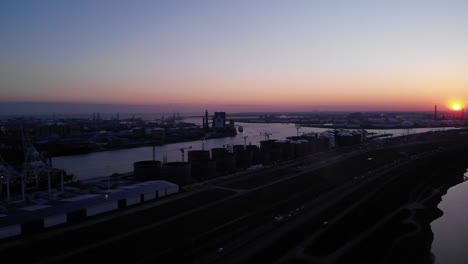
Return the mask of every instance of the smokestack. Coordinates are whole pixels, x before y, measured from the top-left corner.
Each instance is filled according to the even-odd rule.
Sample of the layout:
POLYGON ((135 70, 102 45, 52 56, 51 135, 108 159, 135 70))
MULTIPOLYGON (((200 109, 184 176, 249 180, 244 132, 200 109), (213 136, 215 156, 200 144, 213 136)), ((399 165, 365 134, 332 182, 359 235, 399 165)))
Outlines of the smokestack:
POLYGON ((437 118, 437 105, 435 105, 434 108, 434 115, 433 119, 436 120, 437 118))
POLYGON ((208 129, 209 128, 208 121, 208 112, 206 109, 205 114, 205 128, 208 129))

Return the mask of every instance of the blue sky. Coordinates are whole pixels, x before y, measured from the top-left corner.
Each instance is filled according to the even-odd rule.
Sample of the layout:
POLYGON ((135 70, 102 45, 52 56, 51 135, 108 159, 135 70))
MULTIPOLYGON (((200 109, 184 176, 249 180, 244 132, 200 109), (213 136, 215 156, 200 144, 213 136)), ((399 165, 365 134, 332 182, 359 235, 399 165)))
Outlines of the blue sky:
POLYGON ((468 27, 468 1, 204 1, 1 1, 0 6, 0 30, 2 37, 0 48, 0 101, 75 102, 149 104, 173 103, 178 104, 246 104, 291 106, 292 109, 316 105, 361 105, 375 108, 392 105, 400 109, 415 108, 457 100, 464 103, 467 97, 468 27))

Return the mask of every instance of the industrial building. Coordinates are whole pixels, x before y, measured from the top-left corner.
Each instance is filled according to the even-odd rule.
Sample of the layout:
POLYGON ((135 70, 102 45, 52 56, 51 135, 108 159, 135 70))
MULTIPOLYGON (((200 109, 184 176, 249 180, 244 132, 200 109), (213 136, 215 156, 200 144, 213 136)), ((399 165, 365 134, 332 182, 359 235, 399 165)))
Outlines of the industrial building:
POLYGON ((216 128, 225 128, 226 124, 226 113, 224 112, 215 112, 213 118, 213 127, 216 128))

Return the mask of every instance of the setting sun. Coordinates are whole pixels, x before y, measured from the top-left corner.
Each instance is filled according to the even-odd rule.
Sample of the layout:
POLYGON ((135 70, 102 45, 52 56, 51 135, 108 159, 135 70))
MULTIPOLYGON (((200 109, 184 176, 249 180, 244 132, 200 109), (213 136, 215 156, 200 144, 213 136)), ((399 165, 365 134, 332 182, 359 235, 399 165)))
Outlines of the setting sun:
POLYGON ((459 104, 454 104, 452 107, 453 110, 460 110, 461 109, 461 105, 459 104))

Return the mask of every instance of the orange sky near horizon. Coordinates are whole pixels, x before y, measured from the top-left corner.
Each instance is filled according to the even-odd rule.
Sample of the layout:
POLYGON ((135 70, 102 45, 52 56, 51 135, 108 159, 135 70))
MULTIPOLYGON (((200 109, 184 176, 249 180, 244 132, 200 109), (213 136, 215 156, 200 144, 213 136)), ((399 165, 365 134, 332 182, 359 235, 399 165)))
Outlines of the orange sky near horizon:
MULTIPOLYGON (((123 104, 139 104, 143 105, 158 104, 188 104, 205 105, 218 104, 234 105, 238 104, 247 105, 280 106, 284 108, 290 106, 290 108, 330 106, 328 107, 360 106, 364 109, 385 109, 425 111, 431 110, 436 103, 440 110, 450 110, 455 103, 463 106, 467 104, 463 96, 454 96, 450 94, 441 94, 441 90, 450 90, 446 88, 442 89, 435 83, 416 86, 418 83, 399 82, 395 81, 382 84, 375 82, 357 82, 353 83, 331 82, 300 82, 296 80, 240 81, 224 82, 202 81, 191 81, 187 84, 180 80, 176 81, 156 82, 114 83, 62 85, 54 89, 62 91, 61 93, 33 94, 15 97, 4 97, 4 101, 30 101, 123 104), (180 89, 187 92, 180 94, 180 89)), ((463 84, 452 84, 451 89, 456 93, 462 95, 463 84)))
POLYGON ((181 5, 170 1, 123 2, 82 0, 74 2, 58 2, 20 4, 15 1, 0 4, 2 43, 0 50, 0 102, 28 101, 33 102, 61 102, 126 104, 249 105, 277 107, 283 109, 350 108, 430 111, 436 103, 440 110, 451 110, 456 102, 463 108, 468 102, 468 29, 468 2, 424 1, 424 5, 416 1, 292 1, 195 1, 181 5))

